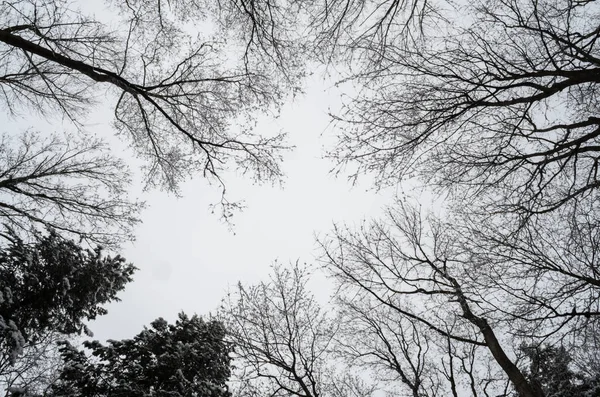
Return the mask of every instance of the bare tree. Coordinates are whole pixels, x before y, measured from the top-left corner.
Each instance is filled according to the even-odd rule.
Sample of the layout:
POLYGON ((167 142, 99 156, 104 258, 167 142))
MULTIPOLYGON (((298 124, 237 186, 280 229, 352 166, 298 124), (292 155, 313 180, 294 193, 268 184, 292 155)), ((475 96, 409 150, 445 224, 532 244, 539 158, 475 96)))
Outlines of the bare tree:
POLYGON ((598 114, 599 53, 596 42, 600 33, 596 21, 600 11, 597 2, 567 0, 531 1, 480 0, 454 6, 446 4, 445 18, 437 18, 426 40, 403 43, 389 42, 384 48, 360 42, 356 49, 367 62, 350 77, 360 84, 360 93, 349 101, 345 112, 337 116, 341 128, 339 146, 331 153, 343 164, 357 164, 353 177, 365 172, 376 174, 379 184, 393 184, 412 177, 454 193, 462 204, 469 202, 482 212, 499 211, 519 214, 521 222, 535 215, 553 211, 564 205, 597 198, 598 176, 598 136, 600 129, 598 114))
POLYGON ((330 351, 336 327, 328 313, 321 308, 307 288, 309 272, 297 264, 290 269, 274 266, 270 282, 248 287, 239 285, 238 289, 227 301, 222 313, 235 348, 234 364, 238 369, 239 386, 236 394, 244 396, 249 395, 314 397, 323 396, 349 396, 364 397, 373 392, 360 378, 334 368, 330 351))
MULTIPOLYGON (((519 366, 519 341, 564 346, 585 357, 583 346, 592 344, 598 317, 597 253, 598 205, 598 82, 598 4, 591 1, 527 1, 482 0, 468 3, 437 2, 448 10, 443 17, 425 18, 427 33, 416 40, 401 23, 389 25, 387 41, 358 40, 350 44, 349 78, 360 86, 342 114, 334 116, 340 127, 340 143, 330 154, 338 160, 340 169, 353 165, 352 179, 367 173, 376 174, 378 186, 395 184, 413 178, 450 195, 451 219, 429 223, 411 211, 390 215, 390 225, 377 222, 359 232, 337 229, 334 238, 324 245, 328 266, 347 291, 349 312, 371 325, 371 340, 366 332, 356 341, 371 341, 368 345, 352 344, 355 357, 380 351, 397 335, 404 341, 405 330, 386 331, 387 314, 375 314, 383 308, 428 330, 429 334, 450 342, 443 377, 450 385, 458 383, 449 363, 457 363, 456 347, 477 346, 477 361, 490 356, 503 373, 482 376, 463 368, 459 373, 473 385, 472 394, 485 394, 506 389, 505 380, 510 380, 520 395, 538 395, 542 392, 528 382, 519 366)), ((413 392, 419 373, 411 370, 411 361, 402 362, 405 388, 413 392)), ((383 360, 375 360, 383 365, 403 350, 398 346, 383 360)), ((382 10, 395 2, 382 2, 382 10)), ((458 394, 452 387, 444 394, 458 394)))
POLYGON ((0 142, 0 222, 22 235, 37 229, 50 229, 91 242, 112 246, 124 240, 132 239, 132 226, 138 222, 137 214, 144 204, 127 199, 127 190, 129 182, 129 174, 123 162, 109 154, 107 146, 98 139, 91 138, 83 139, 67 135, 63 136, 55 135, 45 138, 38 133, 28 132, 18 138, 4 135, 0 142))
MULTIPOLYGON (((520 396, 543 396, 542 392, 529 382, 517 365, 515 339, 508 338, 503 327, 494 317, 499 314, 477 298, 486 292, 466 276, 465 256, 456 246, 456 235, 449 233, 444 224, 432 218, 424 219, 419 212, 404 206, 398 212, 390 211, 388 219, 390 223, 376 222, 358 232, 338 228, 331 240, 322 242, 325 264, 339 283, 340 291, 352 312, 368 324, 372 340, 378 340, 380 349, 364 343, 357 345, 359 358, 364 354, 375 358, 379 365, 392 362, 394 371, 414 395, 435 395, 439 382, 428 380, 429 387, 424 382, 423 360, 427 358, 426 347, 432 345, 427 335, 438 338, 437 344, 447 355, 447 360, 437 364, 448 387, 441 395, 485 394, 505 390, 509 380, 520 396), (480 361, 487 366, 490 361, 493 365, 490 374, 476 377, 479 366, 474 365, 475 348, 480 361), (385 319, 378 318, 375 310, 383 310, 386 315, 385 319), (462 392, 458 387, 465 382, 471 386, 462 392), (390 326, 390 314, 398 320, 390 326), (403 324, 413 324, 412 330, 403 324)), ((438 360, 441 355, 433 354, 438 360)))
MULTIPOLYGON (((430 350, 429 340, 426 335, 416 331, 417 324, 402 319, 366 297, 362 295, 360 300, 339 299, 339 318, 341 329, 336 338, 336 352, 349 363, 362 369, 371 371, 382 384, 389 384, 393 388, 400 383, 406 386, 407 394, 414 396, 423 396, 430 395, 425 390, 430 386, 437 385, 437 380, 427 384, 435 370, 429 366, 428 357, 430 350)), ((399 390, 396 394, 404 395, 403 391, 399 390)))
POLYGON ((81 125, 81 116, 106 88, 109 98, 115 98, 114 124, 119 134, 127 137, 139 156, 146 159, 146 185, 176 190, 179 182, 191 174, 200 172, 219 181, 224 170, 232 167, 258 181, 277 180, 281 175, 279 164, 284 135, 260 136, 252 134, 253 116, 256 112, 276 109, 296 78, 290 71, 283 78, 277 63, 270 62, 266 45, 256 45, 258 20, 247 26, 257 10, 240 15, 241 8, 225 2, 219 8, 202 1, 128 1, 111 4, 112 17, 119 18, 124 29, 120 32, 112 31, 91 13, 60 1, 36 0, 3 1, 0 8, 0 95, 3 105, 12 113, 17 113, 22 105, 43 113, 58 112, 77 125, 81 125), (239 60, 225 55, 225 42, 228 36, 244 35, 252 31, 250 43, 241 43, 245 50, 239 60), (241 23, 228 26, 230 33, 223 30, 201 33, 194 25, 233 21, 237 15, 241 23))
POLYGON ((497 321, 504 321, 516 338, 528 338, 535 344, 548 343, 558 346, 568 346, 572 353, 591 348, 595 345, 591 336, 598 327, 600 316, 599 300, 600 296, 599 268, 597 261, 600 245, 595 208, 579 205, 574 217, 570 210, 560 209, 550 217, 538 220, 515 234, 509 226, 497 223, 482 223, 471 220, 454 222, 455 228, 462 236, 460 244, 465 256, 466 275, 478 292, 478 299, 493 311, 500 313, 497 321))

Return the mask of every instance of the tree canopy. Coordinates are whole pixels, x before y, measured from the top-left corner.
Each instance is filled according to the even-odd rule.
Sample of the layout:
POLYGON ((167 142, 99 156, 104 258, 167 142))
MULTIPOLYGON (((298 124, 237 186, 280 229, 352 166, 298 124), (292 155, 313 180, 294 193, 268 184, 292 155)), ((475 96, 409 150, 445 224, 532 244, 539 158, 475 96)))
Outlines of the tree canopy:
POLYGON ((48 333, 79 334, 85 330, 85 321, 106 313, 105 304, 118 300, 117 295, 131 279, 135 268, 119 256, 112 257, 104 255, 101 248, 85 249, 51 231, 45 235, 38 234, 35 243, 26 243, 13 234, 9 245, 0 249, 0 323, 2 339, 0 343, 3 366, 14 362, 27 344, 34 343, 48 333))
POLYGON ((215 320, 205 321, 197 316, 189 317, 181 313, 173 325, 161 318, 154 321, 134 338, 119 341, 111 340, 105 345, 97 341, 85 341, 84 346, 89 353, 65 342, 60 349, 64 364, 60 372, 60 378, 52 387, 51 396, 64 396, 83 395, 92 397, 109 396, 177 396, 186 397, 197 396, 226 397, 231 395, 226 383, 230 375, 230 354, 232 347, 225 339, 226 332, 222 324, 215 320))
POLYGON ((331 313, 321 307, 309 289, 310 273, 307 267, 297 263, 288 267, 277 264, 273 266, 271 280, 255 285, 240 285, 226 299, 220 313, 228 329, 228 337, 234 347, 233 363, 236 370, 233 377, 234 395, 251 397, 261 395, 311 397, 369 397, 374 390, 362 379, 346 369, 342 362, 337 361, 333 353, 333 347, 338 327, 331 313))
POLYGON ((592 396, 600 394, 599 374, 590 377, 576 371, 570 366, 572 359, 564 347, 542 346, 523 346, 522 349, 530 361, 529 367, 527 375, 530 380, 538 384, 544 391, 547 395, 559 397, 586 395, 592 396))
MULTIPOLYGON (((284 99, 295 91, 303 69, 296 59, 301 55, 294 49, 301 44, 291 39, 290 18, 268 3, 184 1, 154 2, 145 1, 105 2, 104 7, 55 1, 3 1, 0 8, 0 102, 9 115, 21 120, 23 114, 38 114, 44 120, 60 117, 84 136, 86 116, 98 102, 113 103, 113 125, 118 136, 125 138, 143 163, 144 185, 177 192, 180 182, 198 173, 219 184, 225 194, 224 172, 234 170, 258 182, 278 182, 282 176, 280 165, 282 153, 289 147, 284 141, 285 134, 261 135, 253 132, 254 120, 260 113, 276 114, 284 99), (110 26, 112 20, 119 21, 119 30, 110 26)), ((43 132, 10 131, 10 136, 23 136, 21 147, 6 150, 4 182, 0 186, 12 200, 2 203, 1 209, 9 221, 26 228, 29 222, 45 224, 104 243, 132 238, 128 227, 135 223, 137 204, 128 200, 123 190, 129 178, 118 160, 108 154, 108 149, 94 139, 77 148, 55 139, 46 140, 43 132), (77 191, 80 181, 87 181, 93 188, 87 192, 77 191), (100 237, 99 228, 116 227, 100 237), (46 214, 38 208, 45 205, 54 207, 46 214)), ((224 214, 234 205, 223 195, 224 214)))
POLYGON ((18 137, 8 134, 3 136, 0 145, 0 218, 5 225, 24 236, 49 228, 66 236, 113 247, 123 241, 133 238, 133 226, 139 222, 138 214, 145 204, 128 199, 128 193, 130 174, 125 163, 109 153, 107 144, 98 139, 56 134, 45 137, 31 130, 18 137))
MULTIPOLYGON (((224 309, 223 323, 181 316, 174 326, 159 319, 132 340, 86 343, 87 352, 63 343, 64 367, 52 393, 96 395, 228 395, 231 343, 238 347, 240 393, 307 397, 347 395, 366 396, 374 391, 352 376, 352 369, 367 370, 385 391, 418 397, 485 395, 532 397, 597 393, 600 304, 598 175, 600 123, 597 86, 600 82, 599 3, 591 0, 477 0, 469 3, 440 0, 335 0, 331 1, 239 0, 213 2, 196 0, 107 2, 109 11, 126 29, 115 30, 88 9, 50 0, 11 1, 0 4, 0 100, 10 114, 33 108, 45 117, 54 111, 78 127, 102 89, 113 102, 115 128, 145 161, 145 184, 175 191, 182 180, 198 172, 223 185, 224 172, 232 168, 258 181, 278 181, 285 135, 257 136, 252 127, 258 110, 276 110, 297 87, 306 66, 318 63, 333 67, 352 87, 341 112, 332 115, 339 140, 329 153, 350 179, 373 175, 377 187, 417 181, 423 189, 433 188, 444 200, 441 217, 399 202, 382 218, 356 228, 339 225, 320 241, 320 262, 335 284, 334 314, 322 309, 306 287, 306 273, 297 266, 288 271, 276 268, 271 281, 250 287, 241 285, 224 309), (350 370, 339 378, 333 363, 350 370)), ((22 139, 17 149, 0 151, 0 214, 14 230, 45 226, 92 241, 122 241, 136 221, 136 206, 123 193, 129 177, 101 144, 89 141, 76 146, 35 138, 22 139), (104 224, 119 230, 102 235, 104 224)), ((125 284, 133 268, 110 268, 109 263, 123 263, 80 248, 52 233, 40 243, 41 266, 20 248, 6 251, 7 283, 0 305, 6 345, 13 349, 36 335, 36 329, 72 332, 82 327, 81 319, 99 314, 97 305, 113 299, 110 285, 100 301, 84 299, 81 307, 69 294, 29 304, 29 265, 36 271, 64 251, 68 270, 89 262, 125 284), (76 314, 48 317, 63 305, 76 314)), ((73 282, 50 279, 52 287, 69 291, 73 282)), ((8 237, 13 245, 26 247, 14 233, 8 237)))
MULTIPOLYGON (((480 0, 463 4, 444 2, 428 3, 445 11, 428 19, 434 26, 424 29, 424 37, 405 40, 388 40, 384 47, 358 41, 355 49, 365 60, 352 76, 362 89, 359 94, 349 100, 345 111, 337 117, 340 122, 339 144, 332 154, 343 164, 357 164, 355 177, 365 172, 375 174, 379 184, 394 184, 412 177, 452 193, 458 202, 482 213, 499 212, 519 215, 520 222, 567 205, 574 209, 581 200, 596 202, 599 121, 597 117, 598 49, 595 44, 599 33, 596 21, 599 11, 597 2, 561 0, 539 1, 480 0)), ((398 32, 393 23, 389 31, 398 32)))
POLYGON ((43 393, 56 381, 59 363, 58 342, 74 339, 83 333, 92 335, 85 323, 107 313, 105 306, 111 302, 118 301, 117 294, 129 283, 136 268, 120 256, 107 256, 101 248, 85 248, 51 230, 44 234, 36 233, 32 242, 26 242, 10 231, 4 236, 8 243, 0 248, 0 389, 10 394, 11 390, 27 390, 30 395, 43 393))

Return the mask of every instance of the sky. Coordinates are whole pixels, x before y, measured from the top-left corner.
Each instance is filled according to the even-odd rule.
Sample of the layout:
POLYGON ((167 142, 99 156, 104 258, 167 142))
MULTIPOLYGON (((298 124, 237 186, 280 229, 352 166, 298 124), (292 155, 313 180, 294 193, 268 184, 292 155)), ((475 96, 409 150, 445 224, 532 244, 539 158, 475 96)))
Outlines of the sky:
MULTIPOLYGON (((140 183, 132 186, 133 195, 146 202, 147 206, 141 213, 142 223, 136 227, 136 240, 123 246, 120 253, 138 268, 133 281, 119 295, 120 301, 107 306, 109 313, 90 323, 89 327, 97 340, 131 338, 157 317, 162 317, 170 321, 175 320, 180 311, 205 315, 215 312, 226 293, 238 283, 253 284, 268 279, 273 262, 286 263, 298 261, 313 264, 318 254, 316 237, 326 235, 336 223, 345 223, 351 226, 379 215, 385 205, 390 204, 394 194, 389 191, 374 191, 367 176, 353 186, 342 173, 338 178, 330 172, 335 163, 324 158, 325 149, 333 144, 336 130, 327 114, 340 108, 343 87, 336 87, 334 79, 316 71, 304 84, 304 94, 284 106, 278 118, 262 117, 254 132, 268 136, 281 131, 288 132, 288 144, 296 148, 285 154, 283 165, 285 176, 283 186, 255 185, 241 176, 230 173, 224 175, 230 200, 243 200, 247 208, 233 217, 233 228, 221 220, 218 213, 211 213, 210 205, 219 201, 220 186, 212 186, 200 175, 182 185, 179 196, 156 190, 142 191, 140 183)), ((99 103, 83 121, 85 132, 106 139, 114 152, 120 153, 134 169, 139 160, 132 159, 127 140, 120 141, 111 125, 115 98, 111 96, 104 97, 99 85, 99 103)), ((5 131, 21 130, 25 127, 46 133, 74 129, 73 124, 59 117, 38 117, 25 111, 10 118, 5 112, 0 113, 0 122, 5 131)), ((326 303, 332 289, 321 274, 316 279, 312 288, 320 301, 326 303)), ((90 3, 90 11, 111 20, 107 10, 98 3, 90 3)))
MULTIPOLYGON (((227 189, 231 199, 244 200, 246 208, 233 217, 233 228, 221 221, 218 214, 212 214, 209 205, 219 200, 219 187, 210 185, 200 176, 183 184, 180 197, 158 191, 143 192, 139 197, 147 202, 147 207, 141 214, 142 224, 137 227, 136 242, 123 246, 122 255, 139 269, 133 280, 119 296, 123 301, 106 306, 110 313, 89 324, 96 340, 130 338, 159 316, 172 321, 180 311, 205 315, 215 312, 227 291, 238 283, 251 284, 268 279, 271 265, 276 261, 284 264, 298 260, 311 264, 319 254, 316 245, 316 236, 324 236, 335 223, 358 224, 364 219, 376 217, 394 196, 390 191, 374 191, 366 177, 353 186, 343 175, 336 177, 330 172, 334 162, 324 158, 324 148, 332 142, 335 131, 327 112, 340 106, 340 94, 331 83, 315 74, 306 84, 305 94, 285 106, 277 119, 262 119, 256 131, 269 133, 281 130, 289 132, 288 143, 296 148, 285 155, 283 166, 285 177, 283 186, 256 186, 239 176, 227 175, 227 189)), ((110 126, 102 115, 108 108, 98 112, 88 119, 87 129, 100 135, 110 134, 110 126)), ((331 290, 327 280, 317 274, 312 288, 320 302, 326 302, 331 290)))
MULTIPOLYGON (((211 212, 211 205, 219 201, 220 187, 209 183, 200 175, 184 183, 178 196, 159 190, 143 191, 139 184, 132 186, 132 194, 148 204, 140 216, 142 222, 135 230, 136 240, 123 245, 120 253, 138 268, 133 280, 119 295, 120 301, 107 306, 108 314, 88 324, 96 340, 131 338, 159 316, 173 322, 179 313, 207 315, 216 312, 223 297, 240 282, 249 285, 268 279, 272 263, 304 262, 313 265, 320 254, 316 239, 327 235, 335 224, 346 224, 352 229, 362 222, 378 218, 400 192, 396 190, 375 190, 369 176, 364 176, 354 185, 341 174, 337 176, 331 173, 334 163, 323 156, 335 140, 336 128, 328 114, 340 109, 342 93, 332 77, 324 77, 318 70, 305 82, 305 94, 284 105, 279 117, 275 119, 263 117, 255 129, 258 134, 270 136, 281 130, 288 133, 287 143, 295 148, 284 155, 283 167, 285 177, 282 185, 254 185, 247 179, 232 172, 223 175, 230 200, 243 200, 246 208, 234 216, 232 225, 223 222, 217 213, 211 212)), ((84 121, 87 132, 104 138, 110 142, 112 150, 126 157, 132 156, 126 140, 120 141, 111 126, 115 99, 109 95, 84 121)), ((44 118, 36 119, 26 114, 7 121, 0 112, 0 132, 12 130, 10 123, 28 125, 45 132, 69 127, 64 120, 56 119, 49 125, 44 118)), ((333 290, 325 277, 318 275, 311 286, 320 303, 326 303, 333 290)), ((140 161, 128 157, 126 161, 135 167, 140 161)), ((429 203, 432 197, 423 195, 418 200, 429 203)), ((408 189, 406 184, 395 189, 408 189)))

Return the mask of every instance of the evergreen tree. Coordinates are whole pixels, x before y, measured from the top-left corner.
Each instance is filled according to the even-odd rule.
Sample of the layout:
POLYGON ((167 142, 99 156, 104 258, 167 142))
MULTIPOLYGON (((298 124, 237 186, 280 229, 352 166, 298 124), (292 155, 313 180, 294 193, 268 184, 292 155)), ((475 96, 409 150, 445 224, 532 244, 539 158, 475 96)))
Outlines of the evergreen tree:
POLYGON ((543 391, 545 396, 552 397, 566 397, 583 396, 596 397, 600 396, 600 377, 590 378, 574 371, 570 365, 572 360, 570 355, 564 347, 544 346, 523 346, 521 349, 530 361, 529 369, 527 372, 527 376, 531 383, 535 384, 543 391))
POLYGON ((0 250, 0 363, 13 364, 26 345, 34 343, 48 333, 77 334, 88 330, 83 323, 107 312, 102 305, 119 299, 116 296, 132 278, 135 267, 128 263, 120 256, 113 257, 104 255, 101 248, 86 249, 72 241, 64 238, 52 231, 45 235, 37 234, 33 243, 26 243, 10 231, 6 236, 10 242, 0 250))
POLYGON ((156 320, 132 339, 116 341, 110 339, 106 345, 96 341, 83 343, 91 355, 66 342, 62 345, 61 352, 64 363, 59 380, 53 387, 53 396, 117 396, 140 397, 144 396, 177 397, 199 396, 206 397, 223 397, 230 396, 226 383, 230 375, 230 359, 231 345, 224 340, 226 333, 224 326, 217 320, 205 321, 196 315, 189 317, 182 313, 173 325, 161 318, 156 320))

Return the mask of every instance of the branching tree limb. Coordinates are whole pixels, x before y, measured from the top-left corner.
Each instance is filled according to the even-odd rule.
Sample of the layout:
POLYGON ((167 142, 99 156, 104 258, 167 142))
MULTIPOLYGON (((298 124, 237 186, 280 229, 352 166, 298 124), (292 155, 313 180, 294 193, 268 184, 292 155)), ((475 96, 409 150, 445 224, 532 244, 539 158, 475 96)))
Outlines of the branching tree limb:
MULTIPOLYGON (((361 302, 374 302, 379 307, 416 327, 451 343, 451 347, 447 351, 452 355, 448 365, 453 365, 452 346, 477 346, 484 347, 504 373, 505 378, 510 380, 520 396, 540 397, 544 394, 529 382, 510 356, 516 347, 502 339, 503 332, 496 329, 486 313, 486 308, 476 298, 477 293, 483 293, 465 278, 460 253, 456 248, 453 235, 446 230, 444 225, 433 219, 424 220, 418 211, 403 206, 399 212, 389 212, 389 224, 375 222, 369 227, 362 228, 360 232, 338 229, 331 240, 322 242, 325 264, 339 283, 341 294, 353 305, 348 307, 360 307, 361 302)), ((411 379, 403 372, 409 370, 419 356, 414 354, 411 359, 398 366, 402 371, 398 371, 404 384, 418 394, 417 384, 420 372, 412 369, 411 379)), ((451 367, 446 374, 452 390, 456 390, 455 369, 451 367)), ((376 330, 384 325, 371 322, 371 328, 376 330)), ((462 375, 468 377, 473 370, 462 370, 462 375)), ((411 348, 418 349, 419 344, 412 340, 411 348)))
POLYGON ((235 348, 239 383, 237 394, 241 396, 263 395, 267 396, 328 397, 339 397, 346 396, 367 397, 373 392, 361 379, 334 368, 331 352, 336 326, 307 289, 308 274, 306 269, 297 264, 291 268, 274 267, 274 271, 270 282, 248 287, 241 286, 225 303, 222 313, 235 348))
MULTIPOLYGON (((146 160, 146 184, 177 191, 178 183, 193 173, 200 172, 222 184, 221 174, 232 167, 258 181, 277 181, 282 175, 279 167, 281 152, 286 149, 284 134, 262 137, 251 133, 255 112, 274 110, 279 106, 288 88, 297 81, 296 74, 281 79, 280 66, 284 61, 266 63, 255 46, 247 50, 251 61, 226 60, 222 38, 194 38, 185 25, 192 21, 194 17, 208 19, 204 2, 182 1, 173 2, 122 2, 113 9, 129 28, 124 32, 112 32, 99 20, 88 17, 88 13, 58 2, 30 1, 10 1, 2 3, 0 26, 0 99, 11 112, 17 113, 22 105, 44 112, 58 111, 78 125, 82 123, 81 114, 99 99, 98 91, 103 89, 117 101, 114 110, 116 131, 128 138, 138 155, 146 160)), ((227 3, 222 13, 229 15, 235 12, 227 3)))
POLYGON ((583 200, 596 200, 600 127, 597 98, 600 79, 600 56, 596 44, 600 30, 595 22, 600 11, 596 2, 561 0, 544 2, 528 1, 481 0, 450 10, 447 22, 441 20, 425 41, 408 46, 391 43, 384 50, 376 46, 360 45, 356 50, 380 61, 374 64, 367 63, 352 77, 365 89, 349 101, 345 112, 337 116, 341 129, 339 145, 332 153, 342 164, 359 164, 354 177, 364 172, 376 174, 379 184, 392 184, 413 177, 451 192, 464 203, 465 199, 482 212, 518 213, 521 224, 531 218, 583 200))
POLYGON ((0 221, 16 232, 28 234, 37 229, 49 228, 87 241, 113 246, 124 240, 132 239, 132 226, 138 222, 137 214, 144 204, 127 199, 127 190, 129 183, 129 175, 122 161, 110 155, 105 144, 97 139, 80 139, 67 135, 63 137, 56 135, 45 138, 38 133, 28 132, 20 138, 2 137, 0 144, 0 221))

